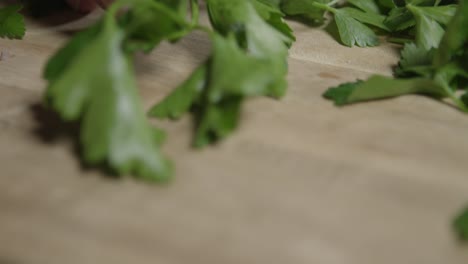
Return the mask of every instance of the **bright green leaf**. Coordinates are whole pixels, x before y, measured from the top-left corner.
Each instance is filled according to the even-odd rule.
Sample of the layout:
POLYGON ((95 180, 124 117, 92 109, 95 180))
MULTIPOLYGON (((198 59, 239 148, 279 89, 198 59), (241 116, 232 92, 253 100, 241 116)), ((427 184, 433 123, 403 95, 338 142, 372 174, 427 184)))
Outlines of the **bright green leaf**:
POLYGON ((455 230, 459 236, 462 240, 468 240, 468 209, 467 209, 458 216, 455 220, 453 225, 455 230))
POLYGON ((206 86, 207 70, 207 66, 208 65, 204 64, 192 73, 192 75, 182 84, 178 87, 169 95, 162 101, 156 105, 149 111, 149 115, 155 117, 163 119, 168 118, 173 119, 177 119, 190 110, 190 108, 200 100, 201 94, 206 86))
POLYGON ((380 76, 374 76, 366 81, 359 81, 355 83, 347 83, 334 88, 330 88, 324 95, 324 97, 334 101, 336 105, 343 105, 358 102, 379 99, 394 97, 407 94, 426 94, 438 97, 446 96, 445 95, 444 91, 440 88, 438 84, 431 80, 422 78, 406 79, 396 79, 380 76))
POLYGON ((408 9, 412 12, 415 17, 416 21, 416 44, 424 49, 429 50, 433 48, 437 48, 445 32, 444 30, 438 22, 429 16, 424 13, 419 7, 408 5, 408 9))
POLYGON ((66 57, 66 52, 71 52, 73 63, 66 63, 57 57, 49 64, 47 76, 50 82, 47 92, 47 97, 52 107, 66 120, 82 120, 81 135, 81 142, 85 159, 90 165, 104 162, 121 175, 131 173, 139 177, 150 180, 163 180, 168 178, 171 173, 171 168, 167 160, 163 158, 159 150, 158 139, 161 135, 146 120, 138 95, 130 57, 121 50, 125 37, 124 31, 118 27, 112 14, 107 14, 99 31, 93 39, 91 33, 85 33, 80 36, 88 41, 85 45, 79 45, 72 41, 69 46, 65 47, 59 54, 66 57), (56 70, 58 66, 65 66, 60 72, 56 70))
POLYGON ((355 8, 344 7, 346 8, 340 8, 340 12, 345 14, 365 24, 372 25, 381 29, 388 31, 390 31, 390 29, 385 25, 384 21, 386 17, 385 16, 374 13, 367 13, 362 11, 355 8))
POLYGON ((380 14, 380 9, 377 3, 373 0, 347 0, 347 2, 357 7, 363 11, 364 11, 367 13, 371 13, 380 14))
POLYGON ((21 39, 24 37, 26 29, 24 19, 22 15, 18 13, 22 8, 22 5, 9 5, 0 9, 0 38, 21 39))
POLYGON ((337 25, 339 34, 342 42, 347 46, 351 47, 355 45, 362 47, 375 46, 379 44, 379 41, 375 33, 369 28, 360 22, 338 9, 335 13, 335 21, 337 25))

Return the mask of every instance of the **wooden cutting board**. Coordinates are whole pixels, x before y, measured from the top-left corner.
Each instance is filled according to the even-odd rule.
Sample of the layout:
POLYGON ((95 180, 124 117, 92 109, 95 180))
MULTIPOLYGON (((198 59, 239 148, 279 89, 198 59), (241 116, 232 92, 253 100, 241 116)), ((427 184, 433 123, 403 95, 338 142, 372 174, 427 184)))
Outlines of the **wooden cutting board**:
MULTIPOLYGON (((344 48, 324 31, 292 23, 298 39, 291 51, 288 95, 279 101, 262 97, 246 102, 241 125, 237 132, 219 145, 196 151, 190 148, 191 124, 189 115, 178 122, 152 122, 166 129, 169 136, 163 151, 174 160, 177 172, 173 181, 166 185, 150 185, 127 178, 117 180, 96 169, 82 168, 74 151, 72 141, 55 117, 39 106, 46 83, 40 77, 45 60, 69 37, 62 29, 81 26, 100 14, 95 14, 70 24, 29 21, 29 33, 24 41, 0 40, 0 245, 0 264, 127 264, 131 263, 204 264, 415 264, 468 263, 468 247, 459 244, 451 229, 450 220, 468 201, 468 116, 448 106, 420 96, 411 96, 338 108, 320 96, 328 87, 376 73, 389 75, 398 58, 398 48, 387 44, 374 48, 344 48)), ((210 43, 203 34, 193 34, 176 45, 164 44, 149 56, 137 58, 138 77, 145 106, 150 107, 179 83, 209 53, 210 43)))

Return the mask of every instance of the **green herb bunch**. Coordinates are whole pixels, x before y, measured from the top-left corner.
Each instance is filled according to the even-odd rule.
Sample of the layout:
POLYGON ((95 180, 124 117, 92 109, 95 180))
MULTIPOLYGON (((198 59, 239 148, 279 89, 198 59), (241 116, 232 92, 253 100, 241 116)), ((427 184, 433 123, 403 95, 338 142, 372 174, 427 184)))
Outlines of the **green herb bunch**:
MULTIPOLYGON (((347 46, 369 47, 378 45, 383 38, 401 44, 401 59, 395 70, 394 77, 372 76, 369 80, 343 84, 329 89, 324 96, 339 106, 363 101, 393 97, 408 94, 424 94, 439 100, 449 99, 461 111, 468 113, 468 4, 466 0, 282 0, 204 0, 212 27, 204 27, 199 23, 200 3, 196 0, 115 0, 100 21, 75 36, 48 61, 43 74, 49 85, 45 96, 47 104, 65 120, 81 122, 80 138, 84 160, 90 164, 106 164, 119 175, 130 174, 142 179, 153 181, 165 181, 172 175, 172 165, 160 151, 165 133, 149 124, 147 116, 162 119, 177 119, 188 113, 192 114, 195 125, 193 143, 194 147, 203 147, 223 139, 235 130, 239 122, 242 104, 248 97, 263 96, 280 98, 286 93, 286 83, 288 50, 295 40, 292 30, 284 21, 284 17, 291 17, 309 24, 322 24, 329 20, 336 30, 338 41, 347 46), (168 96, 145 113, 138 92, 133 62, 135 54, 140 52, 149 53, 164 41, 177 42, 193 31, 204 31, 209 37, 213 46, 210 56, 168 96)), ((21 5, 11 5, 0 9, 0 37, 18 39, 23 37, 25 30, 24 21, 19 12, 21 5)), ((462 236, 468 237, 468 212, 456 219, 455 226, 462 236)))
POLYGON ((395 70, 395 78, 380 76, 373 76, 366 81, 359 81, 352 83, 347 83, 330 89, 323 95, 327 98, 333 100, 338 106, 357 102, 398 96, 406 94, 424 94, 437 99, 450 99, 455 107, 464 112, 468 112, 468 85, 467 81, 468 75, 468 3, 462 1, 458 4, 454 1, 420 1, 407 1, 393 7, 384 21, 388 27, 404 37, 397 40, 404 42, 399 63, 395 70))
MULTIPOLYGON (((169 162, 159 150, 165 133, 149 124, 138 96, 132 59, 137 52, 150 52, 163 41, 177 42, 192 31, 200 30, 207 33, 213 44, 211 55, 181 84, 170 95, 150 109, 149 116, 164 119, 176 119, 187 113, 192 113, 196 128, 193 140, 194 147, 202 147, 222 139, 231 133, 238 125, 242 103, 247 97, 264 96, 279 98, 285 94, 288 50, 294 41, 293 32, 282 18, 287 16, 318 24, 330 17, 337 30, 340 42, 348 46, 374 46, 379 44, 378 34, 389 36, 391 41, 405 41, 401 61, 396 73, 400 80, 377 76, 367 81, 341 85, 328 91, 325 95, 340 105, 353 102, 417 92, 429 94, 437 98, 450 97, 461 110, 466 110, 464 101, 467 96, 457 97, 455 87, 466 73, 463 69, 466 56, 458 51, 466 45, 455 38, 461 35, 458 29, 465 22, 462 15, 466 8, 461 4, 457 16, 452 20, 458 6, 455 1, 417 0, 408 1, 374 0, 349 0, 345 2, 326 0, 205 0, 212 27, 199 25, 200 2, 193 0, 117 0, 108 10, 99 22, 74 37, 49 60, 43 75, 49 84, 46 94, 47 103, 66 121, 81 121, 81 146, 84 160, 90 164, 106 164, 118 174, 129 174, 149 180, 167 180, 173 171, 169 162)), ((5 7, 0 13, 0 35, 20 39, 24 33, 24 23, 18 12, 21 6, 5 7)))
POLYGON ((150 125, 138 96, 133 65, 133 57, 138 52, 150 52, 163 41, 176 42, 194 30, 206 31, 213 44, 212 54, 187 79, 168 96, 149 111, 151 117, 176 119, 189 111, 193 115, 196 128, 193 142, 196 147, 202 147, 225 137, 235 129, 239 121, 241 105, 247 96, 269 96, 279 98, 285 93, 288 49, 293 40, 290 29, 282 20, 283 13, 275 6, 267 2, 244 0, 239 1, 223 0, 206 1, 213 29, 201 26, 198 21, 200 4, 196 1, 177 0, 117 0, 107 11, 101 21, 76 36, 50 60, 46 67, 44 75, 49 82, 46 97, 48 104, 60 114, 65 121, 81 120, 81 138, 84 160, 91 164, 105 163, 119 174, 129 174, 148 180, 167 180, 172 173, 171 164, 160 151, 163 135, 162 131, 150 125))

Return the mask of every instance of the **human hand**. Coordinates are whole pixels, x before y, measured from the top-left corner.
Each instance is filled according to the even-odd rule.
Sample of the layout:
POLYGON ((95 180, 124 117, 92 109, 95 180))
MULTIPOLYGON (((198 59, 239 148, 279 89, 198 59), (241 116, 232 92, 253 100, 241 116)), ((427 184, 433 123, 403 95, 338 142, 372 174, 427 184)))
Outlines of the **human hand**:
POLYGON ((93 10, 98 6, 100 6, 104 8, 108 6, 113 0, 66 0, 69 5, 73 8, 79 11, 85 12, 89 12, 93 10))

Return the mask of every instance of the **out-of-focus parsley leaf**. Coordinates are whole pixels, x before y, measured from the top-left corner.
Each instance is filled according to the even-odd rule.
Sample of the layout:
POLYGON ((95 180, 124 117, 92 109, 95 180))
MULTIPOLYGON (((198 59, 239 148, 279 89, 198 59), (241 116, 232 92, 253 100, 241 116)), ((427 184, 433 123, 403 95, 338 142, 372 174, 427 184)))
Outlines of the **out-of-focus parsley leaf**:
POLYGON ((26 29, 24 19, 22 15, 18 13, 22 8, 22 5, 9 5, 5 7, 0 7, 0 38, 18 39, 22 39, 24 37, 26 29))
POLYGON ((127 13, 123 20, 129 36, 127 38, 125 45, 126 49, 130 51, 141 50, 148 53, 164 40, 176 41, 177 40, 191 31, 191 29, 186 20, 188 8, 188 0, 153 1, 149 4, 136 4, 132 5, 132 9, 127 13))
POLYGON ((461 58, 464 58, 465 64, 465 70, 468 71, 468 65, 465 63, 468 61, 466 57, 468 54, 467 46, 468 44, 468 4, 466 0, 462 0, 464 1, 460 1, 459 7, 456 14, 449 24, 445 34, 440 44, 440 48, 437 50, 437 54, 435 55, 434 64, 435 67, 440 67, 452 61, 457 61, 461 58))
POLYGON ((459 216, 458 215, 454 221, 453 225, 455 230, 461 239, 465 241, 468 241, 468 209, 464 210, 459 216))
POLYGON ((131 174, 149 180, 165 180, 171 175, 171 165, 161 154, 159 148, 161 132, 151 126, 146 119, 138 94, 132 64, 132 51, 140 49, 145 50, 156 45, 163 38, 168 38, 176 33, 184 30, 185 18, 178 15, 178 5, 171 6, 149 0, 127 1, 122 0, 114 4, 99 23, 76 36, 50 60, 43 75, 49 82, 47 97, 49 104, 66 120, 81 120, 81 144, 85 161, 91 164, 104 163, 120 174, 131 174), (166 17, 166 28, 157 28, 151 16, 166 17), (116 15, 122 6, 127 7, 127 13, 122 16, 116 15), (144 45, 134 45, 136 39, 144 45))
POLYGON ((82 120, 81 139, 85 161, 94 164, 106 161, 110 167, 123 174, 132 173, 140 177, 150 179, 166 179, 170 174, 170 167, 167 161, 161 155, 156 139, 157 133, 147 122, 138 97, 130 57, 121 50, 125 35, 108 15, 102 24, 97 36, 89 42, 75 57, 73 63, 68 65, 57 79, 52 79, 47 93, 51 106, 59 112, 65 120, 82 120))
POLYGON ((192 110, 196 128, 194 140, 194 146, 201 147, 221 139, 233 131, 237 126, 240 116, 240 108, 243 101, 246 97, 263 95, 275 97, 280 97, 285 93, 286 82, 288 46, 293 42, 290 30, 281 19, 282 14, 272 5, 261 2, 255 3, 249 0, 245 0, 234 2, 227 0, 211 0, 207 2, 211 21, 217 33, 212 34, 213 46, 212 56, 183 83, 166 98, 150 110, 150 115, 161 118, 179 118, 182 113, 192 110), (273 24, 271 17, 276 17, 273 24))
POLYGON ((289 38, 288 43, 291 44, 295 39, 295 37, 292 30, 286 22, 282 19, 285 15, 280 9, 278 0, 255 0, 251 2, 254 6, 258 14, 268 23, 277 30, 279 31, 289 38))
MULTIPOLYGON (((288 33, 283 33, 284 29, 283 22, 271 24, 264 20, 249 0, 229 1, 231 0, 209 0, 207 3, 211 22, 213 26, 217 31, 226 36, 230 34, 234 34, 240 46, 245 49, 249 56, 263 59, 269 63, 270 73, 275 80, 271 81, 267 86, 259 89, 265 89, 266 95, 277 97, 283 96, 286 90, 286 76, 288 69, 287 65, 288 47, 292 44, 293 40, 288 33)), ((274 11, 269 13, 275 15, 274 11)))
POLYGON ((233 34, 226 37, 218 35, 213 35, 213 57, 193 73, 191 77, 175 90, 165 99, 150 110, 150 115, 161 118, 177 118, 190 109, 194 112, 196 127, 194 146, 201 147, 225 137, 236 127, 239 117, 239 107, 244 98, 248 96, 269 95, 270 84, 277 78, 271 74, 271 65, 268 60, 247 54, 238 44, 233 34))
POLYGON ((294 40, 291 29, 283 20, 284 15, 279 8, 279 1, 261 0, 245 0, 233 2, 229 0, 210 0, 206 1, 214 31, 198 25, 198 2, 185 0, 172 1, 168 0, 118 0, 107 12, 102 21, 76 36, 50 60, 43 75, 49 82, 47 97, 49 103, 66 120, 82 120, 81 140, 85 160, 92 164, 104 162, 121 175, 129 173, 148 179, 166 179, 170 173, 170 167, 159 151, 159 132, 147 124, 138 98, 131 61, 135 51, 149 52, 163 40, 176 41, 194 29, 201 29, 208 32, 213 42, 212 55, 183 83, 161 102, 150 110, 150 115, 162 118, 177 118, 188 111, 193 111, 196 128, 194 146, 203 146, 223 138, 234 130, 239 122, 241 105, 245 98, 252 96, 263 96, 280 97, 285 93, 288 49, 294 40), (187 21, 188 12, 192 9, 192 21, 187 21))
POLYGON ((200 100, 203 91, 207 84, 207 73, 209 62, 208 62, 194 71, 191 76, 162 101, 156 105, 149 111, 149 115, 155 117, 163 119, 168 118, 173 119, 177 119, 190 110, 193 105, 200 100))

